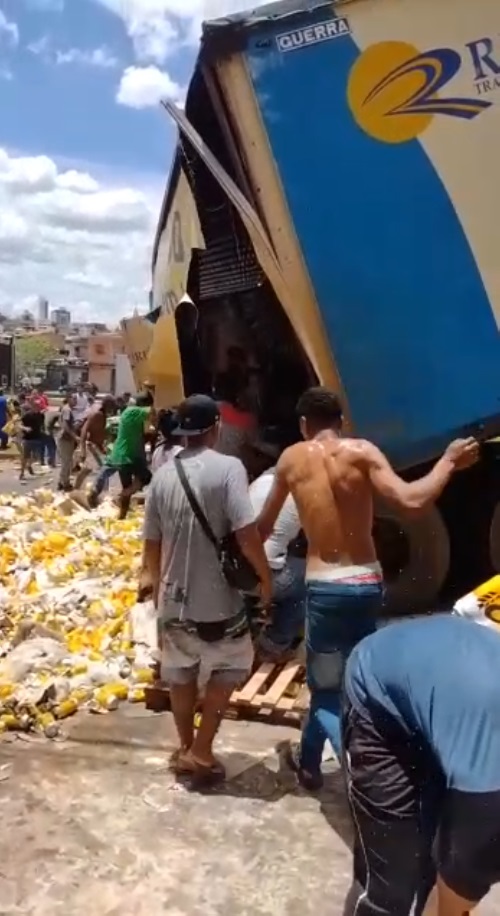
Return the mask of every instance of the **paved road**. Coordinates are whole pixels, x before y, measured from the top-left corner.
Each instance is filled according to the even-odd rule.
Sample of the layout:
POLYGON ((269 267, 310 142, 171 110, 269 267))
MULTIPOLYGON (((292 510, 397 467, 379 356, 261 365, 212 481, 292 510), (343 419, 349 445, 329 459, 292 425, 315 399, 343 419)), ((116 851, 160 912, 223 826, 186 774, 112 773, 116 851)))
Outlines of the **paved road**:
MULTIPOLYGON (((224 722, 218 746, 230 774, 227 786, 215 794, 196 796, 175 785, 166 770, 167 753, 175 747, 171 716, 152 716, 139 707, 123 707, 123 713, 100 717, 80 715, 67 722, 68 742, 49 744, 37 739, 16 740, 12 735, 0 740, 0 813, 3 823, 13 825, 13 831, 0 831, 0 913, 33 916, 86 916, 90 911, 97 916, 248 916, 340 916, 350 874, 350 825, 340 775, 331 763, 325 790, 313 799, 298 790, 273 750, 277 741, 298 732, 254 723, 224 722)), ((39 486, 54 486, 54 473, 41 474, 23 486, 18 482, 18 470, 2 461, 0 468, 0 493, 27 492, 39 486)), ((497 916, 500 911, 500 886, 478 910, 478 916, 497 916)))
MULTIPOLYGON (((324 791, 314 798, 299 791, 274 749, 278 741, 298 735, 297 730, 254 723, 224 721, 217 748, 228 768, 229 782, 217 792, 198 795, 176 785, 166 768, 167 755, 174 747, 175 737, 170 715, 155 716, 136 706, 123 706, 119 712, 105 716, 80 715, 66 722, 68 741, 49 745, 38 739, 0 743, 0 810, 3 823, 12 829, 0 831, 0 913, 30 916, 118 916, 317 916, 340 916, 349 881, 351 828, 340 773, 331 761, 324 791)), ((478 910, 479 916, 499 916, 500 888, 478 910)))
POLYGON ((54 487, 57 481, 57 471, 49 470, 43 473, 43 469, 36 467, 36 476, 33 478, 28 478, 25 484, 19 482, 19 467, 15 462, 5 461, 0 462, 0 494, 19 494, 33 490, 39 487, 54 487))

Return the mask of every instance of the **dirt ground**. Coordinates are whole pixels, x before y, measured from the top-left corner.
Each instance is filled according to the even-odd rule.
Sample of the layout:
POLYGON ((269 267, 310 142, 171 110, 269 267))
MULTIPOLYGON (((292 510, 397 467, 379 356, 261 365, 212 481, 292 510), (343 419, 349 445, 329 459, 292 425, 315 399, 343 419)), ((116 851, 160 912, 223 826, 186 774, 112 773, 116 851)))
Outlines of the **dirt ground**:
MULTIPOLYGON (((175 745, 170 715, 155 716, 138 707, 124 707, 120 712, 106 716, 82 715, 67 722, 67 741, 48 743, 35 738, 1 740, 0 752, 0 915, 25 914, 32 916, 161 916, 317 916, 340 916, 350 873, 350 828, 340 776, 332 761, 326 764, 328 775, 323 793, 315 799, 298 790, 291 775, 281 769, 275 746, 297 730, 255 723, 225 722, 218 747, 228 767, 229 780, 222 789, 202 796, 176 785, 166 769, 167 752, 175 745)), ((500 911, 500 888, 479 911, 484 916, 493 916, 500 911)))

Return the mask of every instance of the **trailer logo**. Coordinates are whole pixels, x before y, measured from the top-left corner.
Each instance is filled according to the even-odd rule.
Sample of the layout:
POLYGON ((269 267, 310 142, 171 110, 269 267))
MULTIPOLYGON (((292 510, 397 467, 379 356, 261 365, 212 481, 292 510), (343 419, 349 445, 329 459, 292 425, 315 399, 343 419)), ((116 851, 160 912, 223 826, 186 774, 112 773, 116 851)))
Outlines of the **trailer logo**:
POLYGON ((328 41, 351 34, 350 33, 350 27, 345 17, 338 17, 317 24, 278 35, 276 41, 279 51, 283 52, 287 52, 300 49, 311 45, 328 41))
POLYGON ((349 106, 357 123, 368 135, 383 142, 396 144, 415 139, 427 129, 435 116, 441 115, 468 120, 472 120, 491 106, 489 102, 471 97, 443 96, 439 94, 458 73, 462 64, 461 55, 451 48, 440 48, 421 53, 412 44, 388 41, 373 45, 360 55, 350 73, 347 93, 349 106))

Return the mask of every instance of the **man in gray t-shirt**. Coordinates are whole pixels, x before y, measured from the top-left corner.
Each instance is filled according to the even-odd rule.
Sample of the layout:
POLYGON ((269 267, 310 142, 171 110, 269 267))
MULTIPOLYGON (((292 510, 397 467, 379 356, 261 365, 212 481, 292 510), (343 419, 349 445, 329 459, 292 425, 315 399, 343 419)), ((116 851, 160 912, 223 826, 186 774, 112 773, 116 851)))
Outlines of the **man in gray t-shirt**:
MULTIPOLYGON (((228 620, 237 614, 243 604, 240 594, 229 586, 222 574, 216 550, 203 531, 190 506, 173 461, 166 464, 155 473, 148 496, 144 530, 145 540, 162 541, 161 574, 159 589, 158 611, 162 622, 188 621, 195 622, 228 620)), ((239 459, 223 455, 209 448, 188 448, 180 453, 179 458, 195 496, 215 535, 219 539, 232 531, 237 531, 253 524, 255 516, 249 496, 246 470, 239 459)))
POLYGON ((145 559, 152 579, 160 627, 162 648, 162 676, 169 682, 172 707, 181 745, 175 756, 175 768, 204 778, 223 775, 223 770, 213 756, 212 743, 233 690, 250 673, 253 651, 241 594, 228 585, 221 571, 216 549, 204 532, 191 507, 177 470, 176 461, 180 462, 193 492, 215 536, 219 539, 233 531, 241 550, 260 577, 263 601, 267 604, 271 594, 271 577, 265 553, 256 526, 249 496, 247 474, 240 460, 214 451, 218 436, 219 416, 217 404, 205 395, 194 395, 179 406, 177 434, 189 444, 176 458, 159 469, 154 476, 147 499, 144 525, 145 559), (197 683, 200 673, 208 680, 204 699, 201 725, 195 736, 192 731, 197 695, 197 683))

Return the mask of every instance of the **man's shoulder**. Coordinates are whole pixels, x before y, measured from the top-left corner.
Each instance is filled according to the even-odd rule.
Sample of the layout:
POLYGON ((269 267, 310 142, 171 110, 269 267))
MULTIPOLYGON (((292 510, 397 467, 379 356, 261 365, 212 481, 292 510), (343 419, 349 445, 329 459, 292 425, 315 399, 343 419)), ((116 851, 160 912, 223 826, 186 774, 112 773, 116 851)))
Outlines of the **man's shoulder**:
POLYGON ((277 467, 279 472, 287 471, 285 470, 292 466, 306 455, 310 449, 310 443, 304 441, 300 441, 286 448, 282 453, 279 459, 277 467))
POLYGON ((231 470, 244 468, 242 461, 237 457, 222 453, 213 449, 206 449, 202 454, 201 458, 206 465, 217 469, 231 471, 231 470))

